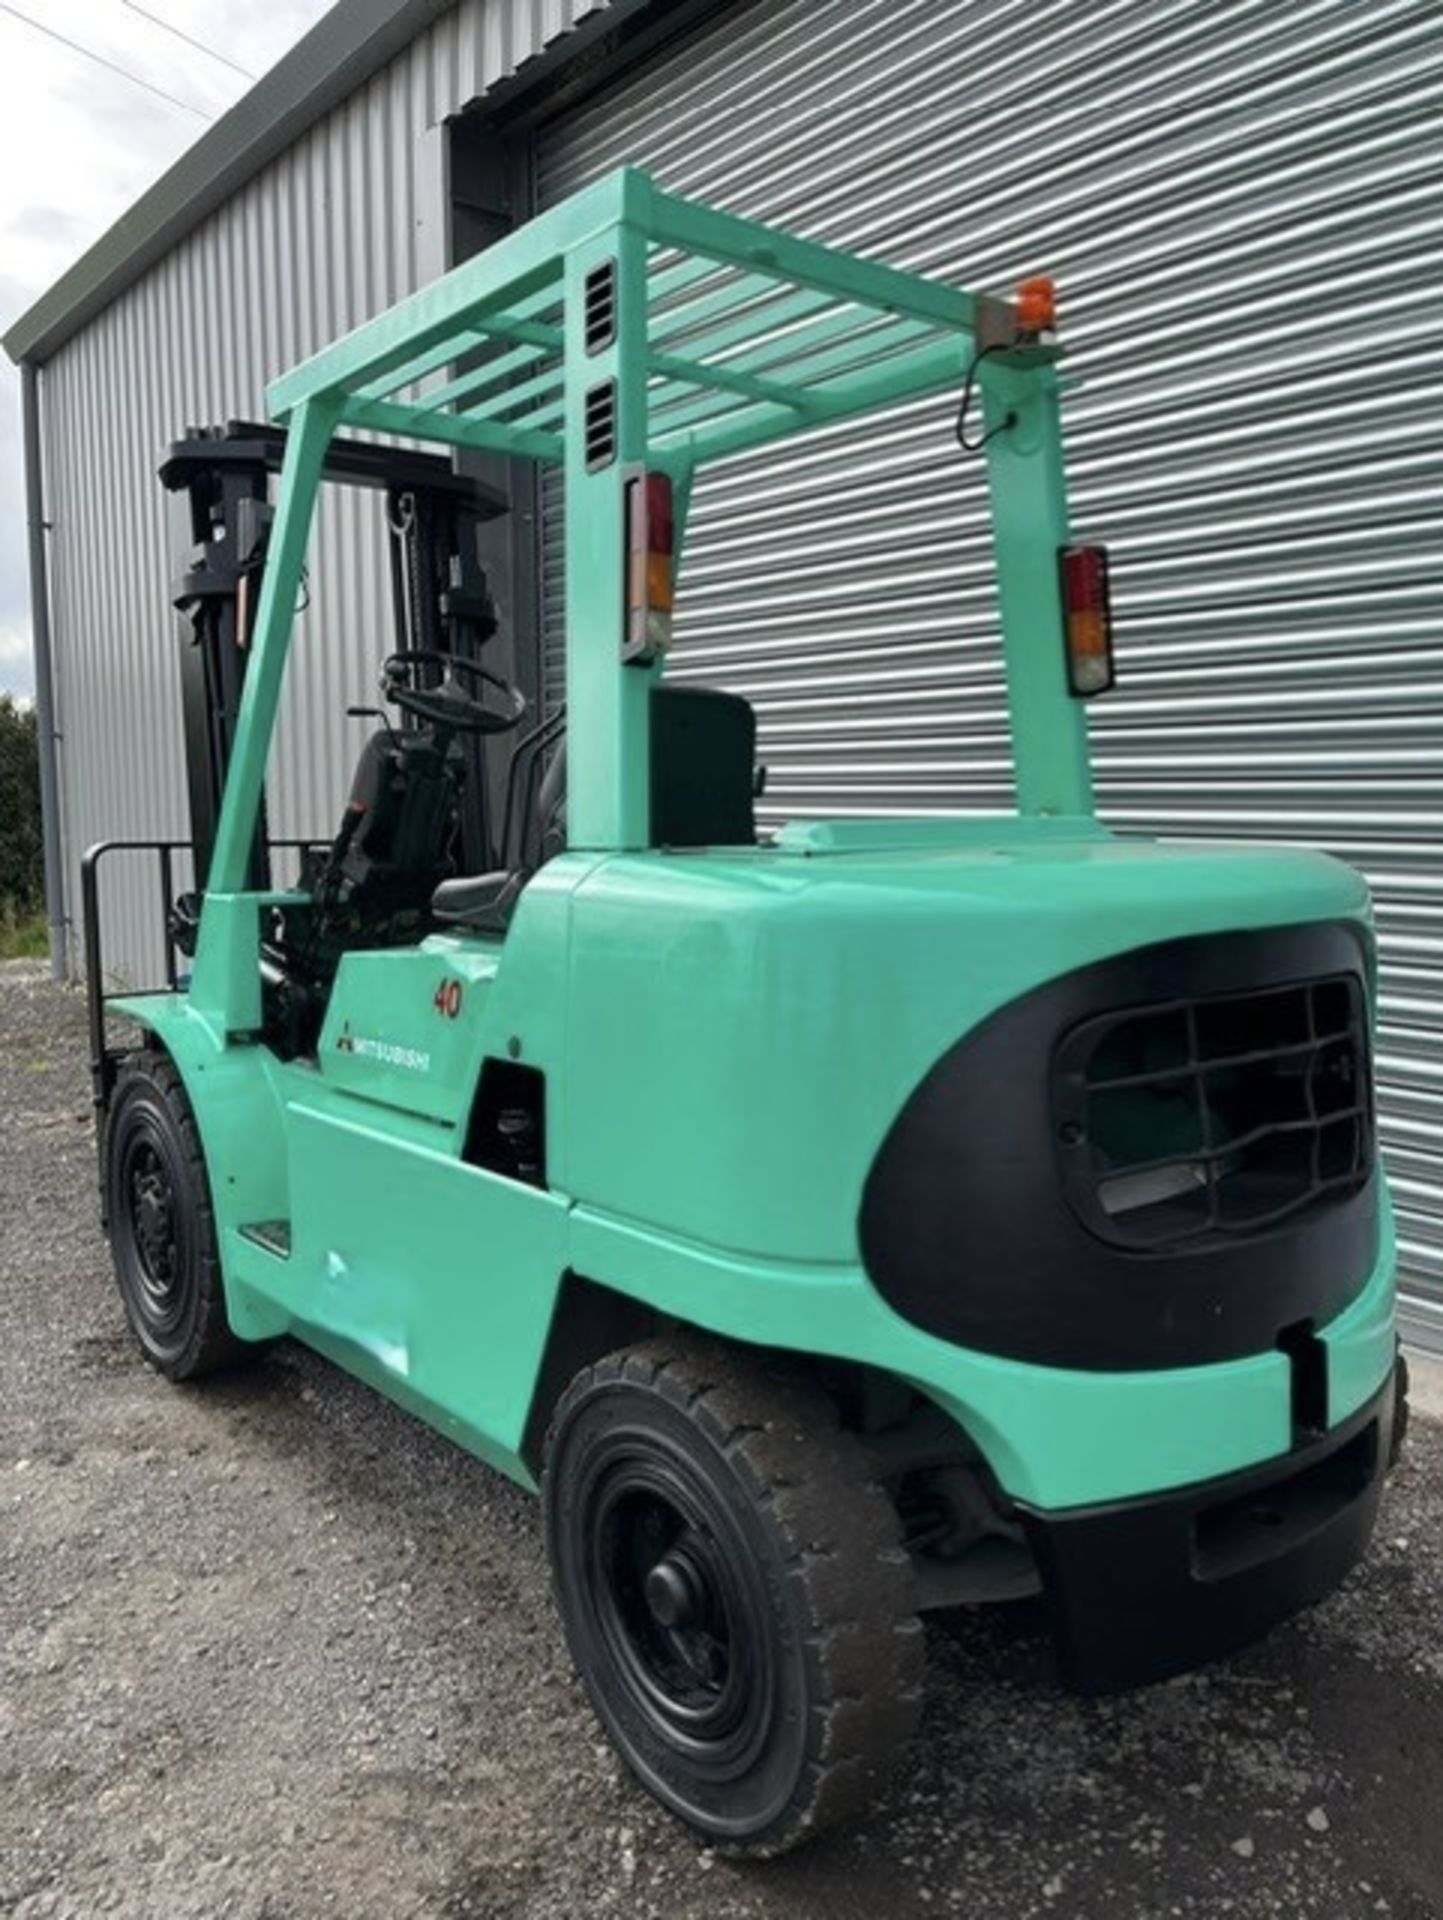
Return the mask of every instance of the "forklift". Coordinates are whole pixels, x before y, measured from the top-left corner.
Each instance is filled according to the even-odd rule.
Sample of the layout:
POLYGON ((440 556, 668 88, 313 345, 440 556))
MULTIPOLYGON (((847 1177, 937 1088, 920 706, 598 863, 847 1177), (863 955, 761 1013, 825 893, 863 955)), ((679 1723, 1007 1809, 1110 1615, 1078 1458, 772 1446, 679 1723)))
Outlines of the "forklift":
POLYGON ((555 1596, 569 1646, 600 1721, 640 1781, 711 1846, 776 1855, 869 1802, 918 1726, 927 1611, 1030 1599, 1046 1609, 1063 1681, 1087 1692, 1137 1687, 1226 1654, 1332 1590, 1364 1554, 1407 1410, 1394 1318, 1395 1231, 1377 1150, 1371 1069, 1377 958, 1365 885, 1315 851, 1118 838, 1095 818, 1084 706, 1114 679, 1107 550, 1070 537, 1060 432, 1059 344, 1050 282, 1000 299, 871 262, 675 196, 627 168, 580 192, 273 382, 267 424, 185 444, 168 478, 191 494, 199 556, 187 577, 198 896, 171 906, 167 988, 107 997, 99 961, 98 850, 85 875, 103 1208, 124 1306, 145 1358, 174 1381, 191 1381, 287 1335, 306 1343, 539 1494, 555 1596), (1017 808, 1007 815, 800 819, 759 832, 755 715, 743 697, 665 677, 692 484, 703 464, 930 396, 961 395, 958 436, 986 461, 1017 808), (318 491, 328 481, 380 488, 398 544, 397 637, 343 818, 282 886, 271 877, 264 784, 318 491), (506 503, 450 470, 457 453, 554 464, 564 483, 565 700, 540 717, 500 666, 475 529, 506 503))

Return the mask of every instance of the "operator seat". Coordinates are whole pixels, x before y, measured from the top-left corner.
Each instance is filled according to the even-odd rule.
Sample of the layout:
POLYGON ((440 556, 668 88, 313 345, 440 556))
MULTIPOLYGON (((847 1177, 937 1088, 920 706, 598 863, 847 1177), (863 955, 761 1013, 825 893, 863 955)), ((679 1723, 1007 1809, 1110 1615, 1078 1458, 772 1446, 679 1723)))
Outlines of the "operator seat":
MULTIPOLYGON (((650 798, 653 845, 673 849, 756 844, 756 720, 751 704, 740 694, 708 687, 659 683, 652 689, 650 798)), ((487 932, 503 933, 516 901, 536 868, 524 866, 515 870, 444 880, 434 891, 431 910, 439 921, 487 932)), ((530 844, 537 847, 537 867, 565 845, 566 747, 562 739, 539 787, 530 844)))
POLYGON ((349 909, 370 920, 403 911, 423 912, 438 881, 448 871, 450 846, 457 830, 460 774, 451 738, 431 727, 400 730, 384 725, 370 735, 361 750, 346 811, 329 856, 330 882, 349 909))

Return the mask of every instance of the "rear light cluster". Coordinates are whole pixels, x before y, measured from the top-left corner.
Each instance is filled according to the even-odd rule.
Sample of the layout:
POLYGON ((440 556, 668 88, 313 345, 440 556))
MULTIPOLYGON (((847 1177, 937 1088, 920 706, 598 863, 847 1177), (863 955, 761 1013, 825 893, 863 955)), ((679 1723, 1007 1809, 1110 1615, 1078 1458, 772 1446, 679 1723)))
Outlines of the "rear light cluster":
POLYGON ((1069 689, 1076 698, 1088 698, 1109 690, 1114 684, 1112 623, 1107 549, 1100 545, 1072 545, 1062 548, 1059 556, 1066 659, 1069 689))
POLYGON ((638 470, 624 478, 626 549, 626 632, 622 658, 626 664, 648 665, 670 649, 674 598, 674 504, 671 478, 664 473, 638 470))

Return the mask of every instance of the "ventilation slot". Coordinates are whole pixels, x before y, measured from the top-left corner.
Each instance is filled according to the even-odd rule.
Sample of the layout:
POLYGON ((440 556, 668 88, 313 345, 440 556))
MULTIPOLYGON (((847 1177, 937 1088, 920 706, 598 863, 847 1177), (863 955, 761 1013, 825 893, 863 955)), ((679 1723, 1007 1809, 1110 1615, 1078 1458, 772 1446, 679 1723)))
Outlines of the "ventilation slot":
POLYGON ((585 402, 585 454, 587 470, 593 471, 608 465, 616 458, 616 389, 614 381, 607 381, 589 389, 585 402))
POLYGON ((599 352, 612 344, 616 336, 616 275, 615 262, 609 260, 588 272, 584 285, 584 344, 589 355, 599 352))

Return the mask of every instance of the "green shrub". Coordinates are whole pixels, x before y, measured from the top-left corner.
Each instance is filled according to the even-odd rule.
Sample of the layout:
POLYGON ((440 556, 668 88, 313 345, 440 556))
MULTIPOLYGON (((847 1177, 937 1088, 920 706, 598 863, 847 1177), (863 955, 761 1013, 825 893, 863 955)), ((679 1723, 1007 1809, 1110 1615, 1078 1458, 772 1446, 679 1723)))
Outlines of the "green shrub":
POLYGON ((43 871, 37 725, 33 708, 21 708, 10 695, 0 693, 0 926, 12 927, 39 914, 43 903, 43 871))
POLYGON ((24 958, 43 958, 49 949, 47 924, 43 916, 38 914, 14 921, 0 914, 0 960, 24 958))

